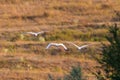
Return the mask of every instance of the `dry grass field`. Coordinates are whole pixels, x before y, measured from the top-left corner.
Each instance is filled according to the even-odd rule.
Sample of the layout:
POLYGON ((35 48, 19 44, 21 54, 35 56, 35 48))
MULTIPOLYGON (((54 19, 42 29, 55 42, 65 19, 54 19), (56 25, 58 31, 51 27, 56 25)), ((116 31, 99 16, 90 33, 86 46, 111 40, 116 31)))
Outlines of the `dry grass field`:
POLYGON ((80 65, 82 70, 83 77, 87 80, 97 80, 95 76, 91 72, 91 71, 96 72, 96 68, 99 64, 95 61, 91 55, 96 55, 101 53, 101 42, 103 42, 107 43, 105 37, 108 33, 108 26, 113 24, 116 23, 120 26, 120 1, 118 0, 0 0, 0 80, 48 80, 48 76, 49 74, 53 76, 55 78, 62 77, 70 72, 72 66, 80 65), (52 47, 46 51, 46 47, 50 42, 54 42, 63 43, 70 49, 66 52, 61 46, 59 50, 57 47, 52 47), (78 51, 75 47, 68 43, 66 42, 72 42, 79 45, 88 44, 92 45, 85 49, 78 51), (32 32, 30 31, 37 32, 42 31, 46 31, 45 33, 36 37, 32 35, 28 34, 25 34, 25 32, 32 32))

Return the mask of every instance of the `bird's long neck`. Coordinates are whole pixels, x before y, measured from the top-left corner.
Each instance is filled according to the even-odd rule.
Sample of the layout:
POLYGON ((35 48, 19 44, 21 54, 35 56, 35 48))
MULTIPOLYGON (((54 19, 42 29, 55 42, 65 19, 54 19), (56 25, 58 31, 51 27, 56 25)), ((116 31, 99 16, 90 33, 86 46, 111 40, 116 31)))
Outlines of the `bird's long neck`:
POLYGON ((79 46, 73 43, 72 44, 79 49, 79 46))
POLYGON ((38 36, 38 34, 35 34, 35 36, 38 36))
POLYGON ((89 45, 84 45, 80 47, 78 48, 81 49, 87 47, 89 45))

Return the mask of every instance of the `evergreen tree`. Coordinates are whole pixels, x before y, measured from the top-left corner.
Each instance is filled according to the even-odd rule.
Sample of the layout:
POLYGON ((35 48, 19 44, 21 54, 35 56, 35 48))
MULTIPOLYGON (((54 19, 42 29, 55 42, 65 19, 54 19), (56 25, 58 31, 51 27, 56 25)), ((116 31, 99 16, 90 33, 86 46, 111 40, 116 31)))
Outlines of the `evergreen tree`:
POLYGON ((103 46, 102 57, 99 61, 103 68, 103 70, 105 73, 105 75, 106 79, 115 80, 120 80, 120 33, 119 35, 120 31, 120 30, 117 26, 117 24, 113 25, 115 26, 110 26, 109 31, 109 35, 106 36, 107 41, 111 44, 104 45, 106 44, 103 44, 103 46))
POLYGON ((67 75, 62 79, 65 80, 82 80, 82 75, 80 66, 73 66, 73 67, 69 75, 67 75))
POLYGON ((80 66, 73 66, 72 69, 68 75, 66 75, 62 78, 54 79, 55 78, 50 75, 48 75, 48 79, 49 78, 48 80, 83 80, 82 78, 82 74, 80 66))

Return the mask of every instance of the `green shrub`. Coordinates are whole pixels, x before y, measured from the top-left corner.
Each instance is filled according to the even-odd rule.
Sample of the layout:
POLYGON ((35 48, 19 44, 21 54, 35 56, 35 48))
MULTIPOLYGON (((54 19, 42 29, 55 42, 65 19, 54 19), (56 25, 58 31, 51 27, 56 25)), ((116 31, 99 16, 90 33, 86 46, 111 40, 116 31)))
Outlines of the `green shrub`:
POLYGON ((120 30, 117 26, 117 24, 113 25, 115 26, 110 26, 109 31, 110 34, 106 36, 107 41, 111 44, 107 45, 103 44, 103 49, 102 53, 103 53, 100 60, 97 60, 101 65, 102 68, 105 73, 104 78, 101 80, 109 80, 107 79, 114 80, 120 80, 120 30))
MULTIPOLYGON (((68 75, 66 75, 62 78, 58 78, 57 80, 82 80, 82 75, 80 66, 73 66, 72 69, 68 75)), ((56 80, 50 75, 49 74, 49 79, 47 80, 56 80)))
POLYGON ((74 29, 63 29, 61 30, 56 30, 56 31, 46 35, 45 38, 47 41, 63 40, 72 41, 76 40, 85 41, 103 41, 104 40, 105 42, 104 34, 105 36, 106 30, 105 29, 101 29, 103 30, 99 29, 95 31, 96 30, 92 30, 88 31, 90 30, 83 32, 85 31, 82 31, 74 29))

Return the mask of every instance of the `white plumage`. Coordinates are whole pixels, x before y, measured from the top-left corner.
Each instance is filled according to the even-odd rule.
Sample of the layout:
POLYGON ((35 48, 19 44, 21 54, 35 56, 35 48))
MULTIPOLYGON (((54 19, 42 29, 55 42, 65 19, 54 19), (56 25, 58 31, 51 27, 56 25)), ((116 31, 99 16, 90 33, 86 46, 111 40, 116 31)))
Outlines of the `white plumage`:
POLYGON ((88 46, 89 45, 85 45, 79 46, 73 43, 70 44, 72 44, 76 47, 77 47, 78 50, 80 50, 88 46))
POLYGON ((56 46, 57 47, 62 46, 66 51, 67 49, 67 47, 62 43, 49 43, 47 47, 45 48, 48 49, 52 46, 56 46))
POLYGON ((39 36, 37 35, 42 34, 45 32, 43 31, 39 32, 27 32, 25 33, 31 34, 35 36, 39 36))

